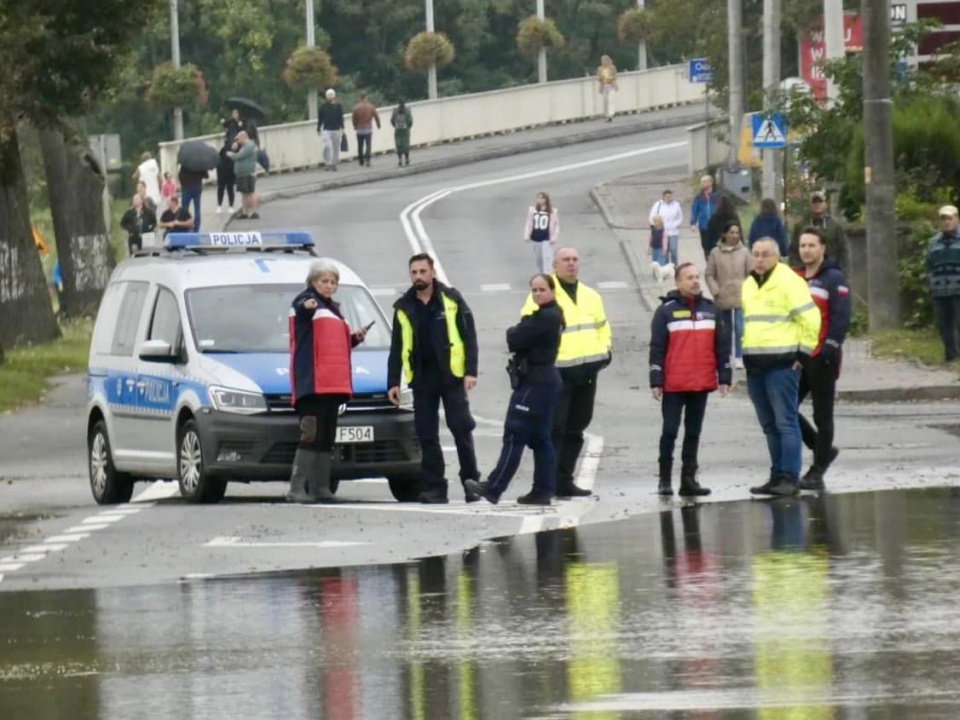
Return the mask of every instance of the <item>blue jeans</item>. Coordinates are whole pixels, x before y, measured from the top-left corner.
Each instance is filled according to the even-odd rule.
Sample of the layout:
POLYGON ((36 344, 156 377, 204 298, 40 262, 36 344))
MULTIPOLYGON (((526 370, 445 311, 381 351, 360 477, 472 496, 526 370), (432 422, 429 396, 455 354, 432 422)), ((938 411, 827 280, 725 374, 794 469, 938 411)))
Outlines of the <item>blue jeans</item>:
POLYGON ((651 248, 651 253, 652 261, 656 263, 661 266, 666 265, 668 261, 667 256, 661 248, 657 245, 653 245, 651 248))
POLYGON ((767 441, 771 462, 771 475, 783 473, 789 475, 794 483, 799 481, 802 459, 802 439, 799 420, 799 382, 802 371, 788 367, 747 374, 748 392, 767 441))
POLYGON ((183 207, 189 210, 192 201, 194 207, 192 214, 194 224, 193 227, 193 232, 199 232, 201 221, 201 212, 200 207, 202 190, 191 190, 183 189, 182 196, 183 207))
POLYGON ((678 256, 678 251, 679 235, 670 235, 667 237, 668 243, 667 253, 668 255, 668 261, 675 266, 679 265, 678 256))
POLYGON ((726 328, 732 328, 734 332, 734 342, 731 344, 734 349, 736 358, 742 358, 742 340, 744 329, 743 311, 739 308, 724 311, 724 317, 726 328))

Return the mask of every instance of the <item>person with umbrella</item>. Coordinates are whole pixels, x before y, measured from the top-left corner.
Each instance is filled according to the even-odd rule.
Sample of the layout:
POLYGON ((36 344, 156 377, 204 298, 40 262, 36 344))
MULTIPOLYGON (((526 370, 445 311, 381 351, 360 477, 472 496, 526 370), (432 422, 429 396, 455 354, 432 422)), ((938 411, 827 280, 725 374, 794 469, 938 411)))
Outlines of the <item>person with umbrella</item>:
POLYGON ((190 203, 194 204, 193 221, 193 231, 197 232, 200 226, 201 218, 200 202, 201 198, 203 181, 208 177, 208 171, 218 166, 220 158, 219 153, 216 149, 199 140, 193 140, 182 144, 178 152, 178 162, 180 166, 179 178, 182 194, 183 206, 189 210, 190 203))
POLYGON ((257 162, 263 167, 265 171, 269 172, 269 161, 259 137, 258 124, 266 119, 265 111, 254 101, 243 97, 231 97, 226 100, 225 104, 227 108, 236 111, 236 118, 238 123, 237 131, 244 130, 257 148, 257 162))
POLYGON ((235 189, 236 179, 233 162, 227 153, 232 150, 239 130, 240 116, 238 109, 233 109, 229 117, 222 120, 222 124, 224 128, 224 141, 219 153, 220 159, 217 169, 217 214, 221 213, 225 194, 229 203, 229 211, 232 216, 234 212, 235 200, 235 189))

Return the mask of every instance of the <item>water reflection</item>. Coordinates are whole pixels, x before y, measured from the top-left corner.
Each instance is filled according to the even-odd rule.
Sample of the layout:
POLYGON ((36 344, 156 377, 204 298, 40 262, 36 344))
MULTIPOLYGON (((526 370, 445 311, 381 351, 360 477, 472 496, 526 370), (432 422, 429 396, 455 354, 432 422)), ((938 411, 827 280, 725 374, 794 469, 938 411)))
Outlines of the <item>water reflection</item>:
POLYGON ((491 543, 467 553, 404 565, 124 590, 0 594, 0 718, 198 718, 458 719, 563 718, 606 720, 633 717, 808 719, 878 717, 958 717, 960 706, 953 670, 960 659, 960 570, 954 553, 960 533, 960 497, 950 491, 927 490, 670 508, 654 516, 491 543))

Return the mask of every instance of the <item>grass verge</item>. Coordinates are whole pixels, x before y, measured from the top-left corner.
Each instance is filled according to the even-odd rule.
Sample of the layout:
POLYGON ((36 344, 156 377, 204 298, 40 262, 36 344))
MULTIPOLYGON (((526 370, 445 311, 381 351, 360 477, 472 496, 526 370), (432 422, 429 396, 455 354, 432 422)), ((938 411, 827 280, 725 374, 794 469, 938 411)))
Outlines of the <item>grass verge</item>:
POLYGON ((9 411, 38 400, 46 390, 48 377, 58 374, 83 371, 87 367, 89 347, 92 333, 92 323, 88 320, 71 322, 62 327, 63 336, 54 342, 9 350, 4 364, 0 366, 0 412, 9 411))
POLYGON ((943 366, 955 372, 960 376, 960 361, 955 361, 948 366, 944 365, 944 346, 938 334, 933 328, 919 330, 903 329, 871 332, 867 336, 871 343, 872 353, 875 357, 919 361, 928 366, 943 366))

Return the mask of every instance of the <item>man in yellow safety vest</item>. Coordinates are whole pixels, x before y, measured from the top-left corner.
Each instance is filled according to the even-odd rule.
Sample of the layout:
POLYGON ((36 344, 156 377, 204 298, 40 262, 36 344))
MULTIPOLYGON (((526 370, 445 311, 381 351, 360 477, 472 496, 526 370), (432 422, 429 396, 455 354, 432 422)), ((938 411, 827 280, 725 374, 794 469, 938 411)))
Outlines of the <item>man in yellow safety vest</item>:
MULTIPOLYGON (((600 293, 579 281, 579 254, 575 248, 565 247, 556 252, 554 263, 554 277, 557 285, 556 301, 563 313, 566 325, 561 340, 556 366, 560 372, 563 384, 554 419, 552 438, 557 456, 557 497, 589 496, 592 491, 577 486, 574 479, 576 465, 584 443, 584 433, 592 419, 599 371, 610 364, 612 357, 612 336, 600 293)), ((522 315, 529 315, 538 308, 531 296, 522 309, 522 315)))

